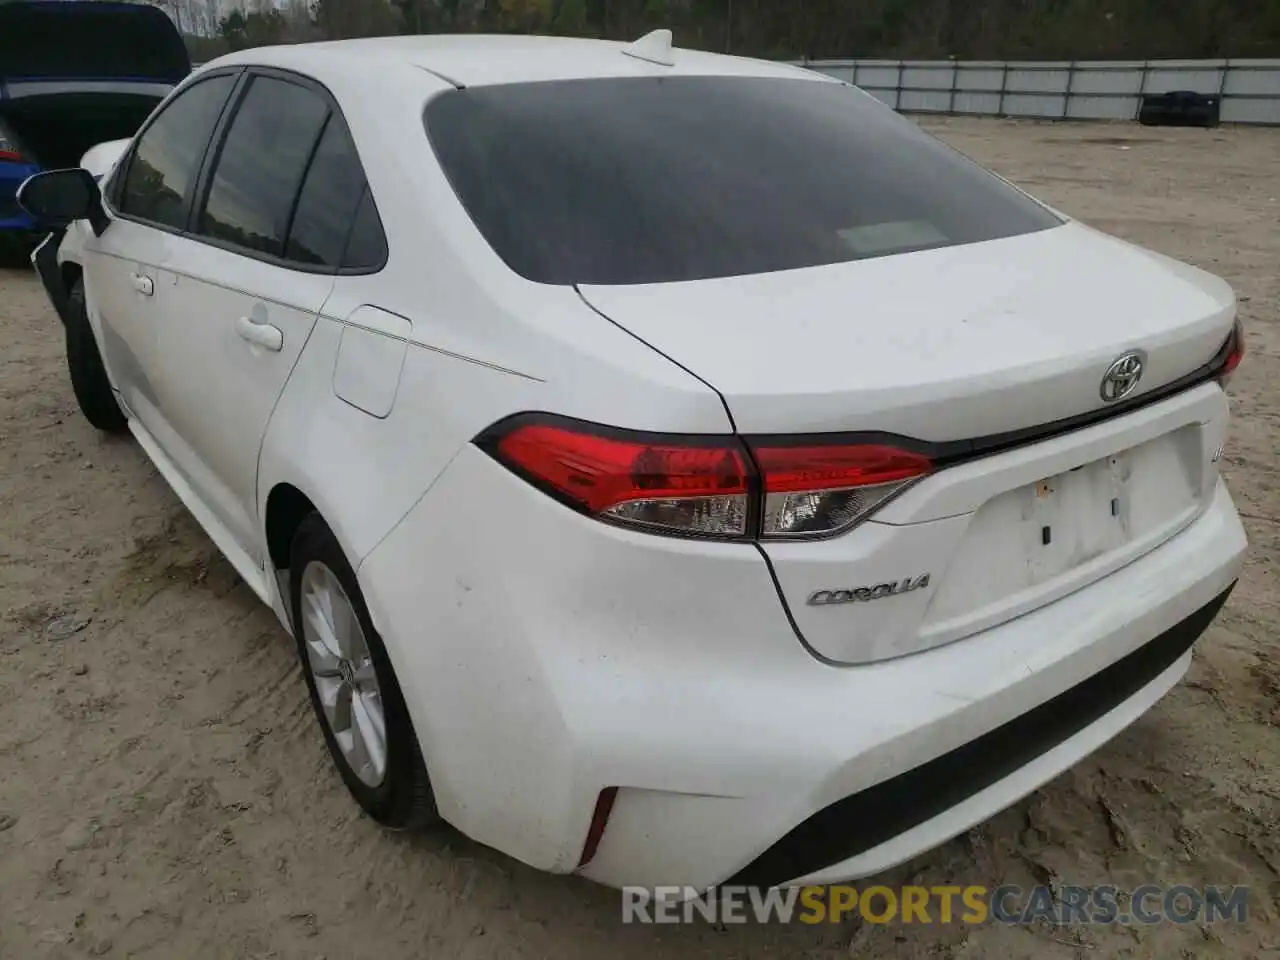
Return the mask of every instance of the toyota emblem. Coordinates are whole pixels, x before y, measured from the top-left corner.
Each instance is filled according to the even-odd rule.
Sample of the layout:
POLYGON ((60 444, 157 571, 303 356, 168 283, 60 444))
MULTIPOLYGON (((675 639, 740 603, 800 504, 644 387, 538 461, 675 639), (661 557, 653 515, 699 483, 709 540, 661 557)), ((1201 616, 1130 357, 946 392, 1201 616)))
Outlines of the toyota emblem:
POLYGON ((1120 356, 1109 365, 1101 381, 1100 394, 1103 401, 1110 403, 1118 401, 1129 395, 1140 381, 1144 368, 1144 355, 1137 351, 1130 351, 1120 356))

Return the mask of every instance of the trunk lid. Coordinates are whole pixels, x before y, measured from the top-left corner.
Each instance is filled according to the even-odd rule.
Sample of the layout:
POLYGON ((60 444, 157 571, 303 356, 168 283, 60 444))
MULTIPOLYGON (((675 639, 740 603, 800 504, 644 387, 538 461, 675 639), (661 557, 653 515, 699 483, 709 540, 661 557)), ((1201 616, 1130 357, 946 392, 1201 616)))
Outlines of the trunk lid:
POLYGON ((70 0, 17 0, 0 5, 0 80, 7 84, 40 80, 137 80, 175 84, 191 71, 190 60, 182 37, 166 13, 155 7, 131 3, 99 2, 77 2, 70 0))
POLYGON ((84 153, 96 143, 132 136, 154 108, 191 69, 186 46, 172 21, 158 8, 137 4, 64 0, 19 0, 0 5, 0 122, 26 159, 46 168, 75 167, 84 153))
POLYGON ((865 663, 917 652, 991 628, 1090 584, 1159 546, 1195 520, 1215 494, 1227 412, 1224 392, 1211 383, 1085 426, 967 460, 984 445, 968 443, 1101 411, 1103 375, 1120 353, 1144 351, 1145 368, 1131 398, 1174 384, 1213 359, 1230 333, 1235 311, 1231 288, 1207 274, 1072 223, 1025 236, 879 259, 772 274, 641 287, 583 287, 580 292, 597 310, 719 389, 741 434, 774 435, 861 432, 888 433, 941 444, 961 461, 929 474, 853 529, 825 540, 761 542, 801 640, 821 658, 840 663, 865 663))
POLYGON ((1125 350, 1144 350, 1147 362, 1134 398, 1168 384, 1210 360, 1230 333, 1235 300, 1227 284, 1205 273, 1072 222, 1059 227, 1006 239, 777 273, 639 286, 580 286, 581 295, 601 313, 700 377, 722 394, 741 434, 874 430, 934 441, 970 439, 1033 427, 1105 407, 1099 388, 1108 365, 1125 350))

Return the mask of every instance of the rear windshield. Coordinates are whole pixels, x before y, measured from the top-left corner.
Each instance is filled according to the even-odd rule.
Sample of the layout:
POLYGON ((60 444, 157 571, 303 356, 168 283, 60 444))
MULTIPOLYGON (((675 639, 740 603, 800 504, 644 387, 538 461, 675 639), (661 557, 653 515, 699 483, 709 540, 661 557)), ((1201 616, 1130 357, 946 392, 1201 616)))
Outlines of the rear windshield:
POLYGON ((1054 215, 860 91, 835 83, 799 79, 683 77, 613 78, 500 85, 450 91, 429 102, 424 118, 431 143, 460 200, 487 241, 512 269, 530 280, 553 284, 631 284, 691 280, 793 269, 996 239, 1042 230, 1061 223, 1054 215))

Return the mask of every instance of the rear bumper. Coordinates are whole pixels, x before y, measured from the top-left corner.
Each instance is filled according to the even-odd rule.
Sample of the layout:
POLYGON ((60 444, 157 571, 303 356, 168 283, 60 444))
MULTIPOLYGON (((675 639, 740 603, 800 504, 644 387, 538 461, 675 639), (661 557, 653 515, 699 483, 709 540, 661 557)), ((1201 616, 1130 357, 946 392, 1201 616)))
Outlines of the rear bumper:
POLYGON ((1121 660, 1030 711, 948 753, 819 810, 780 839, 731 879, 729 883, 765 887, 790 882, 827 882, 864 876, 945 840, 1029 792, 1070 763, 1096 748, 1146 710, 1186 672, 1192 646, 1219 612, 1235 584, 1207 604, 1121 660))
POLYGON ((403 687, 445 817, 466 834, 545 870, 575 871, 601 789, 619 788, 599 849, 580 873, 609 885, 706 887, 732 878, 769 885, 869 876, 911 857, 984 820, 1072 765, 1136 719, 1178 680, 1190 662, 1189 648, 1237 577, 1247 542, 1229 493, 1220 483, 1207 510, 1175 538, 1091 586, 993 629, 932 650, 863 666, 835 667, 818 662, 796 643, 763 561, 750 546, 666 540, 595 523, 554 503, 471 447, 465 449, 404 521, 364 560, 358 575, 403 687))

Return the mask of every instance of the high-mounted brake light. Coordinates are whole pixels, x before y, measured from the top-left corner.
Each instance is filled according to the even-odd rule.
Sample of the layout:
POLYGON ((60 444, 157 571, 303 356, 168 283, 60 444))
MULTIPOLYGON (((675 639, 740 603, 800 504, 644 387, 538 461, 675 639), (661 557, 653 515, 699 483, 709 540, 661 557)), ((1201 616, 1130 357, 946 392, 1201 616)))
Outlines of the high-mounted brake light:
POLYGON ((604 520, 677 535, 739 539, 749 537, 797 539, 828 536, 851 527, 916 480, 933 470, 929 458, 890 445, 826 438, 817 443, 773 437, 742 440, 734 436, 660 435, 625 431, 543 414, 528 414, 504 420, 477 438, 477 443, 505 466, 571 507, 604 520))
POLYGON ((1238 316, 1234 323, 1232 331, 1221 352, 1224 356, 1217 380, 1225 387, 1244 358, 1245 352, 1245 345, 1243 325, 1238 316))

